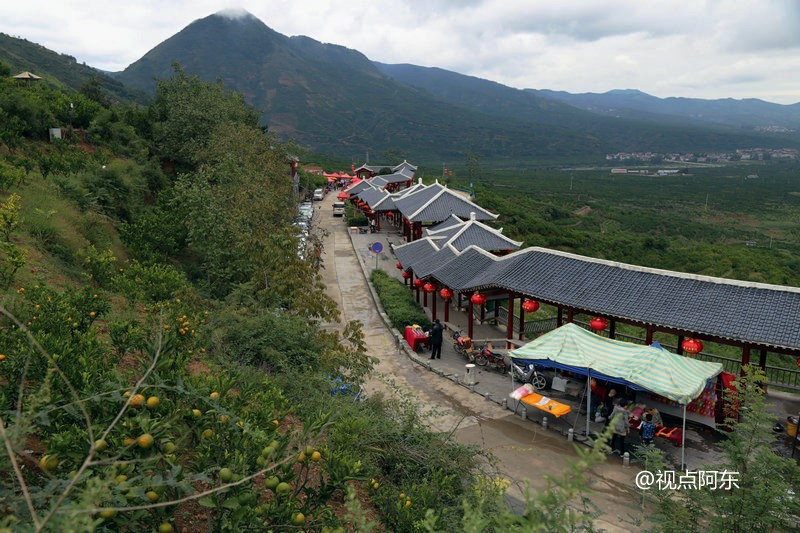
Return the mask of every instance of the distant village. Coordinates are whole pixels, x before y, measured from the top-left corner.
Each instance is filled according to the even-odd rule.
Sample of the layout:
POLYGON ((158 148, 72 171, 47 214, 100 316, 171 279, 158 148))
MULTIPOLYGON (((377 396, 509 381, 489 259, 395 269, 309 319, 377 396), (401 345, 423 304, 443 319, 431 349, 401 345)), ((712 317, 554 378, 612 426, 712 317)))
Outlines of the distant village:
POLYGON ((749 161, 779 159, 798 159, 800 151, 794 148, 766 149, 762 148, 751 148, 747 149, 738 149, 734 152, 685 153, 628 152, 622 152, 606 155, 606 161, 635 161, 655 163, 665 162, 672 163, 721 163, 741 161, 749 161))

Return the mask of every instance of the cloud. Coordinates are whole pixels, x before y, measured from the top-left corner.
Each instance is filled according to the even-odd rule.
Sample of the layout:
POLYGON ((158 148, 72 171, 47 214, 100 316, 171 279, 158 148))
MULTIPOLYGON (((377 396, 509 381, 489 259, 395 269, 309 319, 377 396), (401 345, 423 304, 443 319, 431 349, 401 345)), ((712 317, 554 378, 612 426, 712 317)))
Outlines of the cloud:
POLYGON ((798 72, 800 56, 800 3, 795 0, 753 0, 689 2, 682 0, 571 0, 567 2, 536 0, 359 0, 335 3, 309 0, 103 0, 76 0, 68 5, 45 0, 0 3, 0 31, 24 37, 106 70, 120 70, 196 19, 222 10, 226 17, 241 17, 245 9, 275 30, 288 35, 307 35, 317 40, 354 48, 376 61, 436 66, 518 87, 548 88, 576 92, 597 92, 631 86, 660 96, 731 97, 757 97, 785 102, 800 102, 800 79, 788 73, 798 72))

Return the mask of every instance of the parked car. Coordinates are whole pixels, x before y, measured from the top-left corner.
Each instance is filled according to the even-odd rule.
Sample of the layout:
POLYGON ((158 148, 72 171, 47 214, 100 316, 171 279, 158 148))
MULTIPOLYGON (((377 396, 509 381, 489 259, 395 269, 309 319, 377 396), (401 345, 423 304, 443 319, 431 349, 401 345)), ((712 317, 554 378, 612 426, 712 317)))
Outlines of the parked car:
POLYGON ((313 200, 316 201, 322 201, 324 198, 324 193, 323 189, 315 189, 313 193, 313 200))
POLYGON ((333 203, 333 216, 338 216, 340 217, 344 215, 345 211, 345 206, 344 202, 338 201, 333 203))

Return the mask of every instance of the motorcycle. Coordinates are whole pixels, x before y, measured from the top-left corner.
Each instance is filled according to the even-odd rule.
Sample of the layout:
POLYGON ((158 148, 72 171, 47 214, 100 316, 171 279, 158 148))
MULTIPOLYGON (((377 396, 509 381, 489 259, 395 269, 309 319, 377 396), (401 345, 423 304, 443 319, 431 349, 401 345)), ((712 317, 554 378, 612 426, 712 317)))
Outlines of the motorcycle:
POLYGON ((542 390, 546 388, 547 384, 547 379, 542 375, 537 372, 535 364, 532 363, 523 367, 519 365, 512 360, 511 365, 512 372, 514 379, 523 383, 529 383, 533 386, 535 390, 542 390))
POLYGON ((453 347, 456 352, 471 361, 472 361, 474 357, 473 353, 474 349, 474 344, 471 338, 462 336, 461 332, 456 330, 453 334, 453 347))
POLYGON ((484 366, 491 364, 494 368, 504 374, 508 368, 508 366, 503 355, 493 352, 491 344, 489 342, 481 348, 475 356, 475 365, 484 366))

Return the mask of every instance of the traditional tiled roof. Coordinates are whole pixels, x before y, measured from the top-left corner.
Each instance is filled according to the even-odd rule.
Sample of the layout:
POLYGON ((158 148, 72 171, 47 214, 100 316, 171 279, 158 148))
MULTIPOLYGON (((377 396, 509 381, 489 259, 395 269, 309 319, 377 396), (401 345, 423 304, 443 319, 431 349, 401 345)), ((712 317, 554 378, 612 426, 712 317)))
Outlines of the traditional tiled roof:
POLYGON ((344 190, 352 196, 358 195, 362 191, 370 189, 374 189, 374 188, 369 181, 363 180, 348 188, 344 190))
POLYGON ((371 209, 379 202, 389 195, 389 193, 381 189, 371 188, 373 189, 366 189, 358 194, 358 198, 367 203, 371 209))
POLYGON ((423 259, 439 251, 439 249, 434 243, 434 238, 424 238, 402 245, 392 247, 395 255, 399 262, 403 265, 406 270, 413 268, 423 259))
POLYGON ((470 282, 478 275, 495 263, 498 259, 493 254, 476 247, 470 247, 458 254, 448 261, 432 271, 430 275, 451 289, 460 291, 470 287, 470 282))
POLYGON ((436 184, 429 186, 422 190, 406 196, 395 202, 401 213, 411 222, 439 222, 445 220, 454 214, 462 218, 469 218, 471 213, 475 213, 478 220, 494 220, 498 216, 469 201, 437 182, 436 184))
POLYGON ((418 167, 411 164, 404 160, 403 162, 392 168, 393 172, 399 172, 402 170, 407 170, 411 171, 412 176, 415 171, 416 171, 418 167))
POLYGON ((396 207, 394 202, 395 196, 387 193, 382 199, 375 203, 375 205, 371 207, 374 211, 395 211, 396 207))
MULTIPOLYGON (((419 277, 428 277, 431 273, 456 256, 458 252, 451 247, 445 245, 443 246, 439 246, 439 251, 429 254, 416 262, 413 267, 414 273, 419 277)), ((440 245, 440 242, 433 238, 435 245, 440 245)))
POLYGON ((391 165, 370 165, 365 163, 355 169, 355 172, 358 172, 360 170, 369 170, 370 172, 377 173, 384 168, 391 168, 391 165))
MULTIPOLYGON (((514 241, 503 235, 501 231, 490 227, 476 220, 471 220, 460 226, 446 229, 442 233, 453 231, 453 235, 448 239, 447 243, 460 251, 470 246, 476 246, 489 251, 516 250, 521 246, 522 242, 514 241)), ((438 232, 433 235, 439 235, 438 232)))
POLYGON ((412 179, 413 176, 409 176, 401 173, 396 173, 392 174, 375 176, 375 177, 370 179, 370 181, 374 186, 379 187, 384 187, 389 184, 400 183, 406 182, 412 179))
POLYGON ((543 248, 532 247, 492 260, 486 252, 479 256, 476 248, 469 248, 431 274, 454 289, 477 290, 493 287, 502 288, 543 300, 611 317, 754 344, 779 348, 800 349, 800 329, 794 324, 800 313, 800 288, 748 282, 655 269, 591 258, 543 248))
POLYGON ((450 217, 441 222, 430 227, 425 230, 429 235, 447 228, 450 228, 454 226, 464 224, 464 221, 452 214, 450 217))

